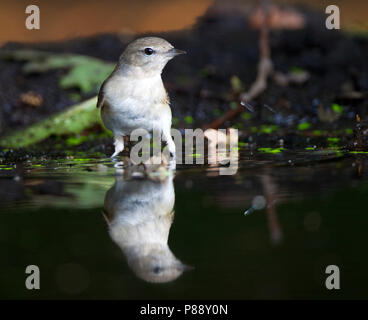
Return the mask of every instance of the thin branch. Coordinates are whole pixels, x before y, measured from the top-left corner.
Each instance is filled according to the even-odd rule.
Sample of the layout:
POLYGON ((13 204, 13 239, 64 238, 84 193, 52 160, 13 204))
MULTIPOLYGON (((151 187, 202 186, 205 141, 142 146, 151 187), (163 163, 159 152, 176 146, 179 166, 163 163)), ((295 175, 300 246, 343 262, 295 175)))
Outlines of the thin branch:
POLYGON ((240 114, 244 111, 244 105, 248 104, 248 102, 254 99, 264 91, 267 87, 267 79, 273 71, 273 66, 270 54, 269 39, 269 23, 270 16, 269 11, 269 7, 268 3, 263 3, 262 6, 264 14, 264 18, 262 26, 260 33, 259 43, 260 59, 258 65, 258 69, 257 76, 254 82, 251 86, 248 92, 240 93, 239 96, 239 104, 235 109, 229 110, 226 114, 209 124, 204 126, 204 128, 212 128, 216 129, 222 126, 226 122, 234 118, 240 114))
POLYGON ((266 212, 267 216, 268 228, 269 226, 271 244, 276 245, 280 244, 282 240, 283 235, 281 227, 279 221, 276 209, 276 204, 278 200, 278 196, 277 195, 278 191, 278 187, 271 175, 267 172, 261 176, 261 179, 267 202, 266 212))

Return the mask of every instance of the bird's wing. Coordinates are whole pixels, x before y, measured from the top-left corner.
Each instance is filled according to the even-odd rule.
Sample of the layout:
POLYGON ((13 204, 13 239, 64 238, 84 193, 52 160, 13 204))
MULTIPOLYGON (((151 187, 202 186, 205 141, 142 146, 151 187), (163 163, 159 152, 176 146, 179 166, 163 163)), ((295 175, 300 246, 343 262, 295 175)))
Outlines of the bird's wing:
POLYGON ((104 87, 106 83, 107 78, 101 86, 98 96, 98 99, 96 107, 99 108, 103 106, 105 100, 104 87))

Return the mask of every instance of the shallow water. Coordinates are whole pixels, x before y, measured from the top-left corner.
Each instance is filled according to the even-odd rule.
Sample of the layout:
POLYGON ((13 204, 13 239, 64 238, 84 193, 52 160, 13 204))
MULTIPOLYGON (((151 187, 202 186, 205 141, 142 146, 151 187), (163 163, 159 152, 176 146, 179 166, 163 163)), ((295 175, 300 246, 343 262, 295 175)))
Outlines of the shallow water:
POLYGON ((168 170, 154 176, 155 181, 139 174, 142 170, 135 167, 117 167, 108 159, 85 157, 70 159, 43 160, 36 159, 20 164, 2 164, 0 168, 0 251, 0 298, 69 298, 135 299, 226 298, 242 299, 275 298, 328 298, 368 298, 368 261, 365 248, 368 223, 366 204, 368 193, 368 174, 364 171, 368 158, 364 155, 330 151, 254 153, 242 149, 237 174, 226 176, 217 174, 219 167, 204 165, 180 165, 175 172, 168 170), (27 290, 25 286, 25 267, 32 264, 40 268, 41 290, 27 290), (327 290, 325 286, 327 265, 336 265, 340 267, 341 290, 327 290))

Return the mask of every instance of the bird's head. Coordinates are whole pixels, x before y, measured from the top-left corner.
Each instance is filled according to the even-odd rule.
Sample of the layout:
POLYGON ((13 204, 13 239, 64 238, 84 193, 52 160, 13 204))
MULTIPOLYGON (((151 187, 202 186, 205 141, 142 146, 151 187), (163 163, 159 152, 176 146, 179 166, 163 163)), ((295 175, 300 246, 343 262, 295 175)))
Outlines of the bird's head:
POLYGON ((174 256, 168 246, 158 246, 152 245, 141 251, 139 255, 132 257, 128 257, 128 263, 133 270, 137 277, 147 282, 156 283, 163 283, 170 282, 178 278, 182 273, 193 269, 193 267, 184 264, 174 256))
POLYGON ((119 59, 119 64, 120 68, 129 68, 142 74, 151 75, 160 74, 167 63, 170 60, 176 56, 181 54, 185 54, 186 52, 175 48, 167 41, 161 38, 155 37, 144 37, 136 40, 129 44, 119 59))

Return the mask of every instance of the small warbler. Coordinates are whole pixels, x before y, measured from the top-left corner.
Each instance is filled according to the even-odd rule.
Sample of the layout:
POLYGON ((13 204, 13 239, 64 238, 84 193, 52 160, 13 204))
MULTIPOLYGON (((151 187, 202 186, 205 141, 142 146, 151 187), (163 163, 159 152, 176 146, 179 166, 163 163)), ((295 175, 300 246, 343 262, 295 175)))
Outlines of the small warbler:
POLYGON ((111 74, 102 84, 98 97, 97 107, 101 109, 101 117, 104 124, 107 128, 113 132, 114 136, 115 151, 111 157, 117 156, 124 148, 124 141, 123 137, 130 134, 134 129, 143 129, 149 132, 157 130, 161 133, 164 141, 166 141, 170 153, 175 156, 175 144, 171 136, 171 126, 172 116, 170 106, 169 98, 162 81, 161 74, 163 69, 169 60, 178 55, 186 53, 184 51, 176 49, 168 42, 162 38, 154 37, 147 37, 137 39, 128 45, 120 57, 117 65, 111 74))

